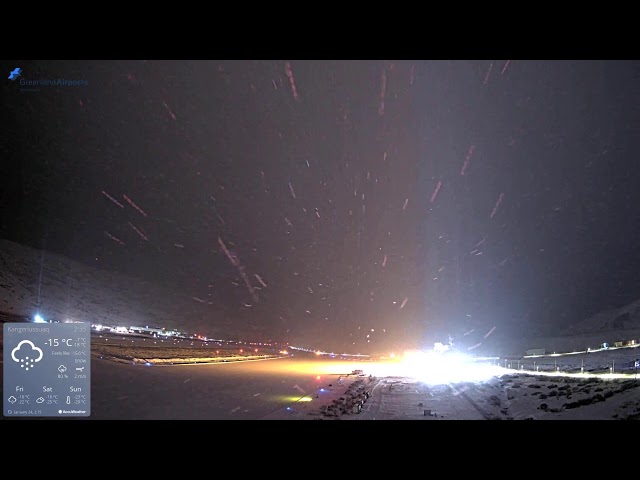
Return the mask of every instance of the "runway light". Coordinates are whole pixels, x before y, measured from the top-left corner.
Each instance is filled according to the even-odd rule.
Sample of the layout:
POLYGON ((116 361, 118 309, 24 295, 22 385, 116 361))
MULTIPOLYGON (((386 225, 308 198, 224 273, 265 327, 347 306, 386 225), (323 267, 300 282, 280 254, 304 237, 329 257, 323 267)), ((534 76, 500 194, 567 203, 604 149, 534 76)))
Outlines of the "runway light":
POLYGON ((34 318, 34 322, 37 323, 46 323, 46 322, 40 314, 36 314, 34 318))

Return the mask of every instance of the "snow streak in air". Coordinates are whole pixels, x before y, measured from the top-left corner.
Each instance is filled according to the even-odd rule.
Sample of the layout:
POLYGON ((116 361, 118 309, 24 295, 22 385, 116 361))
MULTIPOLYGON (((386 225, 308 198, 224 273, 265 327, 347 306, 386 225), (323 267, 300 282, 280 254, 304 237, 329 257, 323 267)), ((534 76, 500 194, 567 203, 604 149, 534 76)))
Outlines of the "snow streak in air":
POLYGON ((386 70, 383 70, 381 80, 381 84, 380 97, 379 108, 378 112, 381 117, 384 114, 385 102, 385 96, 387 80, 386 74, 386 70))
POLYGON ((106 192, 103 190, 102 189, 101 193, 108 198, 108 199, 121 208, 124 208, 124 206, 106 192))
POLYGON ((464 176, 472 155, 475 149, 475 145, 471 145, 469 149, 468 153, 464 161, 462 168, 460 172, 460 175, 464 176))
POLYGON ((134 208, 145 217, 147 216, 147 213, 143 210, 136 204, 125 194, 123 194, 123 198, 134 208))
POLYGON ((125 243, 123 241, 112 235, 108 232, 105 231, 104 233, 110 238, 116 242, 121 245, 125 245, 125 243))
POLYGON ((245 272, 244 273, 244 268, 239 262, 236 256, 231 254, 221 238, 222 237, 218 237, 218 242, 227 257, 233 266, 237 269, 245 284, 251 296, 255 302, 259 301, 258 297, 245 272))
POLYGON ((433 203, 434 202, 439 191, 442 185, 442 181, 440 180, 439 180, 433 193, 431 197, 431 203, 433 203))
POLYGON ((128 224, 143 240, 147 241, 149 240, 147 236, 137 227, 130 222, 128 224))
POLYGON ((491 211, 490 219, 493 218, 496 213, 498 209, 498 208, 502 202, 504 197, 504 193, 500 193, 500 194, 496 203, 494 207, 492 213, 491 211))
POLYGON ((295 100, 299 100, 297 90, 294 79, 293 73, 289 62, 285 62, 285 72, 288 78, 290 83, 293 96, 295 100))

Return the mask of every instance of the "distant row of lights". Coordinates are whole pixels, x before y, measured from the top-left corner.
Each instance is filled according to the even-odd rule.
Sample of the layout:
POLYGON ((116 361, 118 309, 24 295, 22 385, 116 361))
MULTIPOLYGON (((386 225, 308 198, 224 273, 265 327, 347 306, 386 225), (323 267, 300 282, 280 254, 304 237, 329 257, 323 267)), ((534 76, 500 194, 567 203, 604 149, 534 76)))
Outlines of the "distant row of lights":
POLYGON ((346 353, 338 354, 331 352, 326 352, 318 350, 314 350, 301 347, 289 346, 290 350, 291 349, 308 352, 309 353, 313 353, 318 356, 323 355, 335 356, 350 357, 369 358, 369 355, 361 354, 348 354, 346 353))
MULTIPOLYGON (((332 352, 325 352, 317 350, 313 350, 300 347, 289 346, 291 349, 313 353, 319 356, 324 355, 348 357, 369 358, 369 355, 359 354, 336 354, 332 352)), ((247 342, 230 340, 214 339, 209 339, 203 336, 196 335, 189 338, 197 338, 204 341, 208 341, 254 345, 267 346, 273 346, 269 343, 255 342, 247 342)), ((40 314, 36 314, 34 318, 34 323, 48 323, 40 314)), ((166 333, 161 333, 161 335, 171 336, 180 334, 180 332, 175 331, 171 331, 166 333)), ((101 330, 106 327, 99 324, 93 324, 96 330, 101 330)), ((117 333, 125 333, 125 332, 117 330, 118 328, 125 329, 127 327, 116 327, 116 334, 117 333)), ((284 349, 281 353, 288 354, 284 349)), ((392 358, 396 355, 391 354, 392 358)), ((130 331, 127 328, 127 333, 130 331)))
MULTIPOLYGON (((180 332, 171 330, 173 331, 158 332, 160 335, 169 336, 185 335, 185 337, 192 339, 196 338, 201 340, 211 342, 209 341, 218 342, 242 344, 256 346, 256 345, 263 346, 271 346, 274 344, 259 342, 247 342, 231 340, 216 339, 212 339, 199 335, 193 335, 189 336, 180 332)), ((34 323, 52 323, 52 320, 46 321, 41 314, 36 314, 33 319, 34 323)), ((119 327, 115 327, 115 333, 130 333, 130 329, 126 327, 121 326, 119 327), (126 328, 126 332, 122 330, 126 328)), ((99 331, 105 328, 105 326, 98 324, 92 324, 92 328, 93 328, 99 331)), ((82 323, 80 322, 75 322, 71 320, 67 320, 63 323, 82 323)), ((162 329, 153 329, 156 330, 165 330, 164 326, 162 329)), ((110 325, 109 329, 114 329, 110 325)), ((149 328, 147 325, 145 328, 149 328)))

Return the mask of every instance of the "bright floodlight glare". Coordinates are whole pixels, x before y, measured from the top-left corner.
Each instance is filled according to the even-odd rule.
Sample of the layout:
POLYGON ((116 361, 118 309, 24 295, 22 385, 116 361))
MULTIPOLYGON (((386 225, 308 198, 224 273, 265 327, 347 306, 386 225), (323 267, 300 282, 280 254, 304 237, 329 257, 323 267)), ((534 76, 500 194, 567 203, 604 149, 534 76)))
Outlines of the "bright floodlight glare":
POLYGON ((438 342, 434 344, 434 351, 437 353, 441 353, 446 351, 449 350, 450 346, 449 345, 445 345, 439 342, 438 342))
POLYGON ((409 355, 405 355, 402 365, 402 371, 404 375, 412 377, 422 382, 433 385, 463 382, 478 382, 485 381, 505 373, 503 368, 476 361, 470 356, 459 353, 449 352, 445 354, 430 352, 413 352, 409 355))
POLYGON ((40 314, 36 314, 34 318, 34 322, 37 323, 46 323, 46 322, 40 314))

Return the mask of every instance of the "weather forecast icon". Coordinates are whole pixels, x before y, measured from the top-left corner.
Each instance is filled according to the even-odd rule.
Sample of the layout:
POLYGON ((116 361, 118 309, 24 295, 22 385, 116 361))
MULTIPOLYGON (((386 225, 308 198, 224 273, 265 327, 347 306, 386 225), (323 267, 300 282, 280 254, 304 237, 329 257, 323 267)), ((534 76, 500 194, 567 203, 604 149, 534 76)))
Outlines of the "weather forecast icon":
POLYGON ((33 368, 34 364, 42 360, 43 355, 43 351, 37 347, 29 340, 23 340, 11 351, 11 356, 12 360, 20 364, 21 367, 27 371, 33 368))

